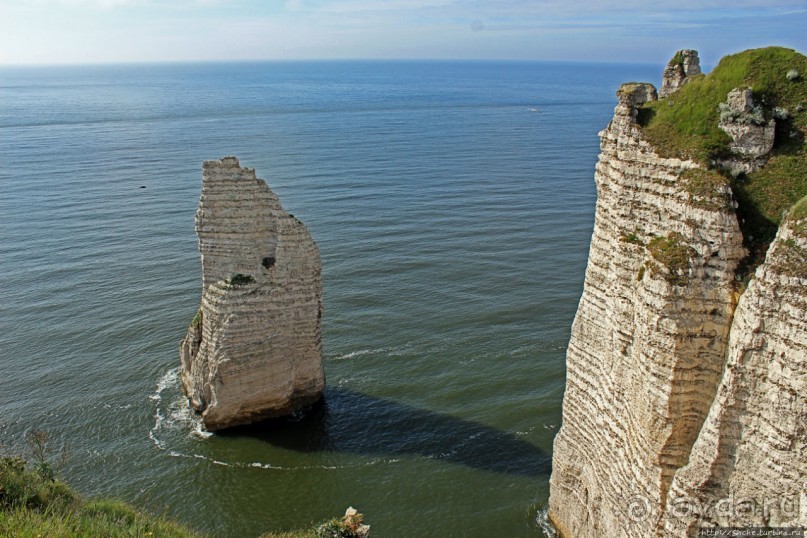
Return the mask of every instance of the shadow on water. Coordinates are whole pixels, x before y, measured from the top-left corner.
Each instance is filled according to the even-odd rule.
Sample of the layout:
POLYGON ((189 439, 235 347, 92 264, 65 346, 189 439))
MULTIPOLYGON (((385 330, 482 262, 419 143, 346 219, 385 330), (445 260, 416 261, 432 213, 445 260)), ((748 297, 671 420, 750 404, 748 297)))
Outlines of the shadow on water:
POLYGON ((551 458, 545 451, 512 435, 481 424, 344 389, 328 387, 323 399, 300 418, 270 420, 249 426, 234 428, 221 433, 222 436, 249 436, 283 448, 304 452, 326 451, 393 456, 415 454, 428 458, 441 459, 488 471, 532 477, 549 476, 551 469, 551 458))

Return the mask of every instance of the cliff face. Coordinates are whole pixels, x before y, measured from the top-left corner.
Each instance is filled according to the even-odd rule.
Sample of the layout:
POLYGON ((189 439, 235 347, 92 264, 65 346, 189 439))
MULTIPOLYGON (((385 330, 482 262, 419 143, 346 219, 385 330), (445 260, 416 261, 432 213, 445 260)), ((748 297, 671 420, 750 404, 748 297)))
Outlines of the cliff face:
POLYGON ((207 430, 214 430, 290 413, 319 399, 325 383, 321 359, 321 336, 322 296, 321 267, 318 249, 303 223, 284 211, 277 196, 255 174, 254 169, 242 168, 236 158, 229 157, 204 163, 202 189, 196 224, 202 261, 203 289, 200 309, 181 345, 181 381, 193 407, 201 413, 207 430))
POLYGON ((668 499, 664 520, 665 532, 671 536, 693 535, 698 525, 795 527, 807 525, 807 289, 807 218, 793 215, 781 226, 765 263, 761 266, 738 303, 731 329, 726 365, 715 399, 702 430, 693 447, 687 465, 676 473, 668 499))
MULTIPOLYGON (((567 379, 563 407, 563 424, 555 440, 549 516, 564 537, 641 536, 693 536, 698 525, 717 524, 718 518, 681 517, 683 501, 704 508, 699 512, 715 514, 708 502, 742 494, 758 497, 797 493, 805 475, 805 421, 807 405, 805 285, 803 257, 803 239, 793 238, 796 228, 783 226, 768 258, 743 296, 737 292, 736 272, 746 253, 730 186, 712 179, 711 172, 695 161, 663 157, 646 141, 637 119, 641 106, 657 96, 650 84, 625 84, 618 92, 619 102, 612 122, 601 134, 601 152, 595 175, 598 199, 585 283, 567 353, 567 379), (787 275, 776 267, 789 267, 787 275)), ((760 525, 789 519, 751 517, 745 520, 760 525)))

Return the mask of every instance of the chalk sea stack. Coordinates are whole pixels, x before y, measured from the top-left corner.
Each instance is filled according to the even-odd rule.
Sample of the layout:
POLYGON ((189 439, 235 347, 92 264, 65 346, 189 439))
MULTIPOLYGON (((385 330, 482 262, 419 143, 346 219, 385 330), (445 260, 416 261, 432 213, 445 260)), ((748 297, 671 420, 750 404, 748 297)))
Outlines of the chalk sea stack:
POLYGON ((180 347, 182 385, 193 407, 201 414, 206 428, 211 431, 293 413, 317 401, 324 391, 325 379, 321 358, 322 281, 319 251, 304 224, 282 208, 278 197, 252 169, 241 167, 237 157, 226 157, 220 160, 204 161, 201 196, 195 222, 202 262, 202 295, 200 307, 180 347))
POLYGON ((600 134, 601 150, 595 173, 598 200, 584 287, 567 352, 567 377, 562 426, 555 440, 548 515, 563 537, 695 537, 701 527, 794 527, 807 525, 807 226, 807 146, 807 86, 786 72, 807 72, 807 57, 786 48, 756 49, 724 58, 710 75, 698 74, 695 51, 679 51, 666 69, 660 100, 652 84, 623 84, 613 119, 600 134))

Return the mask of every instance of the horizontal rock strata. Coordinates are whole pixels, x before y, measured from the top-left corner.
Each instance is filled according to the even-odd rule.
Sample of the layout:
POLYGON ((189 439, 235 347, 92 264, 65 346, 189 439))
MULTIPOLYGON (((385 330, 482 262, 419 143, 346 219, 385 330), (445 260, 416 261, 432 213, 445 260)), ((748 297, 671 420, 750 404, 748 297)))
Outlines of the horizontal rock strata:
POLYGON ((215 430, 291 413, 320 399, 325 382, 321 359, 321 336, 322 296, 321 267, 318 249, 303 223, 282 209, 278 198, 251 168, 242 168, 236 158, 228 157, 218 161, 204 162, 201 200, 195 217, 201 255, 203 292, 199 311, 181 345, 181 380, 192 406, 199 411, 208 430, 215 430))
POLYGON ((767 257, 739 301, 732 325, 725 369, 708 417, 692 450, 687 465, 676 473, 668 499, 664 522, 668 536, 695 536, 698 526, 757 526, 788 527, 807 526, 807 368, 807 218, 791 218, 782 225, 767 257))
MULTIPOLYGON (((694 537, 701 526, 807 526, 807 219, 793 209, 744 294, 735 275, 746 254, 730 188, 718 182, 699 181, 704 171, 696 162, 662 157, 643 139, 635 107, 656 98, 652 85, 631 83, 620 88, 613 121, 600 133, 601 151, 595 174, 598 198, 585 282, 567 353, 567 382, 563 405, 563 422, 554 444, 549 516, 563 537, 694 537)), ((723 120, 744 122, 740 115, 754 112, 748 95, 739 90, 729 95, 723 120)))
POLYGON ((693 162, 659 157, 641 137, 634 107, 656 93, 645 85, 631 85, 621 88, 614 119, 601 134, 601 152, 595 175, 598 199, 584 290, 573 327, 567 354, 567 381, 563 409, 563 425, 555 440, 549 516, 567 537, 648 536, 660 524, 661 510, 633 520, 627 512, 636 496, 645 507, 663 506, 675 471, 684 464, 706 415, 720 377, 735 298, 733 289, 734 269, 745 254, 740 228, 730 206, 730 193, 719 189, 707 195, 709 203, 693 198, 684 176, 699 167, 693 162))

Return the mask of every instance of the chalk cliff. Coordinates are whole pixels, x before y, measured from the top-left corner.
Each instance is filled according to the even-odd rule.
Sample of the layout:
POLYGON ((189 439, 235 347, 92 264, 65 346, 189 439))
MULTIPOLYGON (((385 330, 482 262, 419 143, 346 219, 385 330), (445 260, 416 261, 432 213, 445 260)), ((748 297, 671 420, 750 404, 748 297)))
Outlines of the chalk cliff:
POLYGON ((322 283, 319 251, 304 224, 282 209, 278 198, 251 168, 242 168, 234 156, 216 161, 205 161, 203 168, 202 191, 196 218, 196 226, 202 262, 202 297, 199 311, 180 346, 182 384, 193 407, 200 412, 207 429, 211 431, 291 413, 320 399, 325 383, 321 354, 322 283))
MULTIPOLYGON (((663 519, 665 534, 671 536, 695 535, 697 526, 759 526, 786 527, 807 526, 807 367, 807 212, 794 209, 780 228, 766 259, 740 299, 732 323, 724 372, 705 423, 693 446, 687 464, 675 474, 663 519)), ((807 211, 807 199, 802 204, 807 211)))
MULTIPOLYGON (((642 536, 696 536, 698 526, 725 524, 806 524, 804 513, 790 506, 749 514, 721 518, 716 502, 730 503, 746 495, 760 502, 798 502, 807 470, 805 423, 807 419, 807 222, 795 207, 782 225, 765 261, 743 293, 742 272, 749 260, 750 231, 738 214, 738 200, 725 171, 715 170, 712 162, 655 147, 645 131, 646 119, 656 112, 649 105, 667 102, 683 85, 667 84, 665 100, 658 102, 653 85, 632 83, 621 86, 614 118, 600 134, 601 150, 595 174, 598 198, 585 282, 567 353, 567 377, 562 426, 554 443, 549 516, 563 537, 642 536)), ((737 161, 747 157, 728 136, 723 143, 737 161)), ((680 51, 669 65, 686 58, 697 58, 696 51, 680 51)), ((716 102, 710 108, 716 133, 719 111, 716 102)), ((761 129, 773 129, 766 116, 761 129)))

